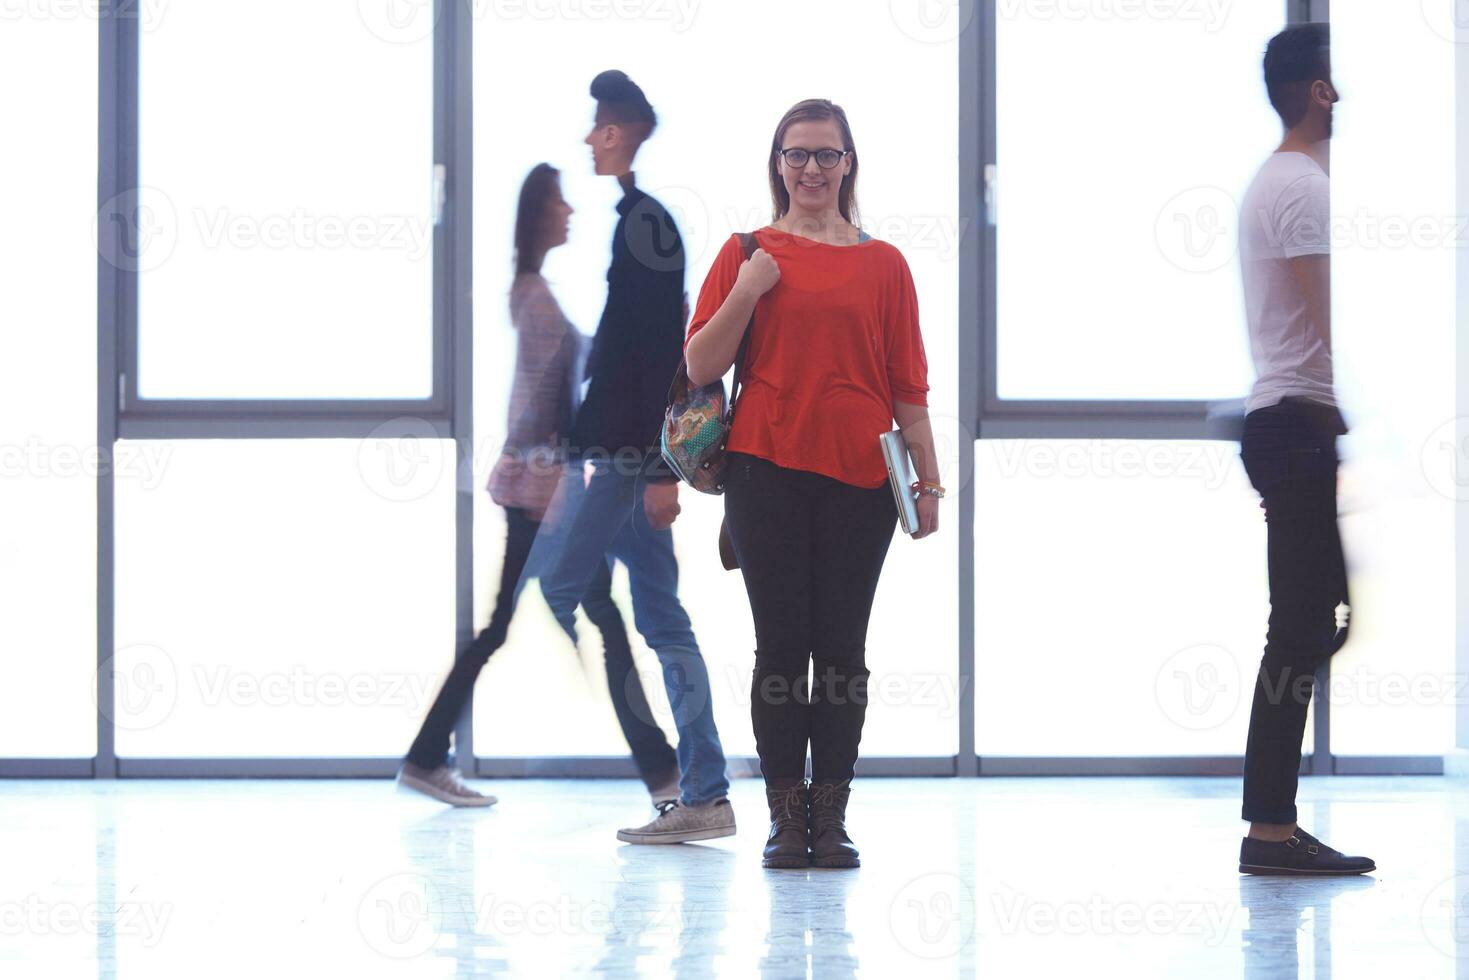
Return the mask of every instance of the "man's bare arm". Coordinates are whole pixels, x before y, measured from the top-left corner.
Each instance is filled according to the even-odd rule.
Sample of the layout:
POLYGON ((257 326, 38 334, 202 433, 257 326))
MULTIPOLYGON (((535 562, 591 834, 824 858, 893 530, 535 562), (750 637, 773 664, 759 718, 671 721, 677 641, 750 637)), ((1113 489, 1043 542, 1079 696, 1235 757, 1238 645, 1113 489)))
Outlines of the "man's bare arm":
POLYGON ((1327 338, 1331 337, 1331 282, 1329 254, 1310 254, 1289 259, 1291 268, 1304 297, 1311 322, 1319 327, 1327 338))

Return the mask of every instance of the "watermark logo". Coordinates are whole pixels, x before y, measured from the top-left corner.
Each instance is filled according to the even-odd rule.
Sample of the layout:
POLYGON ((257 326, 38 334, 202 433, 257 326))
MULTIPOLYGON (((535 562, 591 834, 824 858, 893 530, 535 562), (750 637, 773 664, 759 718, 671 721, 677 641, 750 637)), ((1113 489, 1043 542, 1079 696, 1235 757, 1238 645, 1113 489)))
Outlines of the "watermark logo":
POLYGON ((1036 479, 1070 479, 1091 478, 1112 479, 1189 480, 1198 482, 1211 491, 1226 486, 1236 453, 1230 446, 1216 443, 1140 445, 1125 441, 1094 440, 1056 444, 1048 440, 1000 443, 994 450, 997 475, 1007 480, 1020 476, 1036 479))
POLYGON ((471 15, 475 20, 492 18, 500 21, 523 20, 593 21, 598 22, 621 21, 662 22, 668 24, 674 33, 682 33, 692 26, 699 7, 699 0, 470 0, 471 15))
POLYGON ((657 670, 643 671, 635 666, 625 677, 624 686, 627 701, 642 721, 679 730, 691 724, 705 712, 710 700, 711 681, 703 658, 696 649, 676 646, 660 650, 657 670), (654 696, 651 700, 646 697, 648 689, 663 690, 667 699, 654 696))
POLYGON ((1201 25, 1206 33, 1216 33, 1226 25, 1234 0, 998 0, 996 15, 999 20, 1022 18, 1045 21, 1136 22, 1147 20, 1176 22, 1201 25))
POLYGON ((163 725, 185 695, 206 708, 282 709, 290 707, 374 709, 396 709, 410 717, 419 717, 431 696, 435 679, 431 674, 368 670, 354 672, 314 671, 302 663, 275 670, 240 669, 227 664, 194 663, 182 671, 168 652, 155 644, 139 643, 122 648, 101 669, 111 672, 114 687, 113 704, 102 709, 119 729, 141 732, 163 725))
POLYGON ((1469 42, 1469 0, 1420 0, 1420 8, 1424 21, 1432 32, 1450 42, 1460 44, 1469 42))
POLYGON ((868 705, 919 711, 936 718, 947 719, 957 717, 962 694, 968 684, 953 672, 896 670, 876 672, 862 682, 833 670, 815 671, 797 686, 777 675, 766 676, 753 691, 748 669, 729 663, 719 676, 725 691, 720 703, 732 703, 743 709, 749 709, 752 696, 760 698, 762 704, 779 705, 795 700, 801 703, 816 702, 843 704, 856 700, 868 705))
POLYGON ((1233 934, 1232 924, 1239 907, 1233 903, 1190 901, 1140 901, 1093 894, 1083 898, 1059 900, 1037 900, 1007 887, 990 895, 988 913, 992 918, 985 931, 1000 935, 1067 936, 1078 937, 1119 936, 1133 937, 1174 935, 1198 937, 1205 946, 1217 947, 1233 934))
POLYGON ((381 40, 393 44, 413 44, 424 40, 432 35, 437 21, 437 0, 358 0, 357 7, 360 21, 371 34, 381 40))
POLYGON ((409 959, 422 956, 434 949, 439 939, 440 932, 438 911, 442 907, 436 887, 426 876, 412 872, 401 872, 379 880, 364 893, 357 907, 357 924, 359 932, 369 947, 380 955, 393 959, 409 959))
POLYGON ((956 956, 973 941, 976 929, 974 895, 968 884, 955 874, 944 872, 932 872, 910 880, 894 896, 889 908, 889 927, 898 944, 911 955, 924 959, 948 959, 956 956))
POLYGON ((110 455, 97 445, 77 445, 46 442, 29 435, 23 443, 0 443, 0 479, 95 479, 110 472, 117 480, 135 483, 144 490, 153 490, 161 484, 174 447, 167 445, 118 443, 110 455))
POLYGON ((177 213, 169 196, 158 188, 144 186, 123 191, 106 201, 99 210, 92 226, 93 241, 99 253, 109 265, 126 272, 147 272, 161 267, 173 253, 179 238, 179 223, 177 213))
POLYGON ((914 41, 927 44, 940 44, 952 41, 961 35, 972 21, 976 4, 973 0, 890 0, 889 7, 891 19, 901 32, 914 41))
MULTIPOLYGON (((178 700, 180 686, 177 666, 167 651, 153 644, 141 643, 127 646, 119 650, 100 667, 101 672, 112 671, 113 696, 111 704, 98 705, 101 712, 119 729, 129 731, 145 731, 158 726, 171 714, 178 700)), ((96 704, 96 691, 94 687, 93 697, 96 704)))
POLYGON ((625 242, 633 259, 649 270, 660 272, 679 271, 698 261, 708 247, 711 230, 711 223, 706 203, 698 193, 686 187, 675 185, 666 185, 652 190, 628 211, 623 224, 625 242))
POLYGON ((1460 502, 1469 500, 1469 418, 1454 418, 1436 427, 1425 441, 1420 452, 1420 462, 1425 478, 1434 491, 1448 499, 1460 502))
POLYGON ((125 901, 104 907, 95 903, 49 902, 32 893, 21 900, 0 901, 0 936, 31 941, 40 936, 58 936, 123 937, 147 950, 157 947, 174 912, 174 904, 170 902, 156 903, 125 901))
POLYGON ((1420 909, 1420 919, 1424 935, 1432 946, 1445 956, 1458 959, 1469 949, 1469 874, 1459 874, 1441 882, 1428 893, 1420 909))
POLYGON ((1207 186, 1187 189, 1164 204, 1155 221, 1155 240, 1162 255, 1174 266, 1187 272, 1202 273, 1213 272, 1229 264, 1236 254, 1237 203, 1229 193, 1218 187, 1207 186))
POLYGON ((197 240, 204 248, 215 249, 227 246, 235 250, 260 248, 275 249, 341 250, 401 252, 412 261, 423 261, 431 256, 434 229, 426 215, 320 215, 298 206, 287 213, 261 214, 236 213, 227 208, 194 210, 193 217, 197 240))
POLYGON ((409 502, 422 499, 432 493, 439 485, 449 467, 451 453, 432 424, 422 418, 405 415, 382 423, 358 444, 357 463, 360 476, 372 492, 384 499, 395 502, 409 502))
POLYGON ((35 21, 71 21, 82 20, 99 21, 105 17, 117 21, 137 21, 142 32, 152 31, 161 25, 169 0, 0 0, 0 21, 14 20, 35 21))
POLYGON ((1232 652, 1217 644, 1205 643, 1187 647, 1174 653, 1163 662, 1155 677, 1155 700, 1163 714, 1173 723, 1181 728, 1198 731, 1216 728, 1233 718, 1241 699, 1242 690, 1241 667, 1232 652))

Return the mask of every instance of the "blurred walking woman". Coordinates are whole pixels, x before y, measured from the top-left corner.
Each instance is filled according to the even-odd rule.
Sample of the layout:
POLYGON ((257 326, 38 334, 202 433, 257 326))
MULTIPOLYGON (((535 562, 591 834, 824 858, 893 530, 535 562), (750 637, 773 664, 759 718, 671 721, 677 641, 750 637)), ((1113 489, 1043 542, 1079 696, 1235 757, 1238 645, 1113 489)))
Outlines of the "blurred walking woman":
POLYGON ((754 319, 729 446, 724 511, 751 605, 757 645, 752 683, 752 720, 772 819, 763 862, 766 867, 856 867, 859 855, 845 828, 846 809, 867 703, 866 634, 874 593, 898 517, 878 439, 896 420, 909 445, 918 476, 919 539, 936 530, 940 488, 927 411, 927 368, 912 277, 900 251, 857 228, 855 194, 859 162, 844 110, 827 100, 806 100, 789 109, 776 128, 768 161, 773 223, 753 232, 759 247, 746 262, 737 235, 724 244, 701 290, 685 346, 690 382, 704 384, 729 370, 752 311, 754 319), (804 778, 809 743, 812 783, 804 778))

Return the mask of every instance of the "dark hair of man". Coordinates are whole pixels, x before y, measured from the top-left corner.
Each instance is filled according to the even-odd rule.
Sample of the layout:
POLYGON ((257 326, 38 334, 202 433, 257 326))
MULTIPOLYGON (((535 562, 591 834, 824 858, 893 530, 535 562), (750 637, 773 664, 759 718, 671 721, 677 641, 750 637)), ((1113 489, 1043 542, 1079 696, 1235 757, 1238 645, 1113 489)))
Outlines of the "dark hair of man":
POLYGON ((617 124, 629 132, 637 145, 647 138, 656 126, 657 118, 642 89, 622 71, 613 69, 601 72, 593 80, 590 87, 590 93, 597 103, 595 121, 597 125, 617 124))
POLYGON ((1287 128, 1295 127, 1306 115, 1312 82, 1329 80, 1329 27, 1325 24, 1314 23, 1291 27, 1274 36, 1267 45, 1263 63, 1265 80, 1270 101, 1287 128))

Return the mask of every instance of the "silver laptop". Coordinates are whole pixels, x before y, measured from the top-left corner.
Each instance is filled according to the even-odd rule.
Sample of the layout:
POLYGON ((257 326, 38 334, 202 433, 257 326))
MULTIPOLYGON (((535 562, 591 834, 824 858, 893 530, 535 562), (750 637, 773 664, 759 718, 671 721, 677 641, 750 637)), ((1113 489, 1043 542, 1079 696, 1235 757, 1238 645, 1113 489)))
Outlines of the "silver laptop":
POLYGON ((879 439, 889 476, 889 483, 895 498, 900 525, 904 533, 911 535, 918 529, 919 523, 915 497, 911 487, 916 478, 914 473, 905 439, 899 430, 891 430, 880 435, 879 439))

